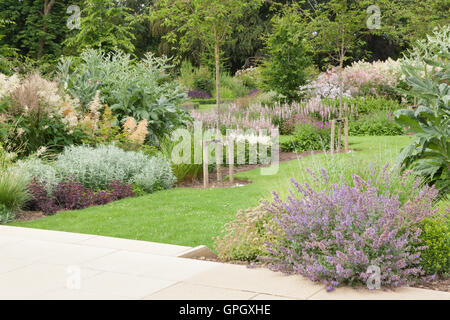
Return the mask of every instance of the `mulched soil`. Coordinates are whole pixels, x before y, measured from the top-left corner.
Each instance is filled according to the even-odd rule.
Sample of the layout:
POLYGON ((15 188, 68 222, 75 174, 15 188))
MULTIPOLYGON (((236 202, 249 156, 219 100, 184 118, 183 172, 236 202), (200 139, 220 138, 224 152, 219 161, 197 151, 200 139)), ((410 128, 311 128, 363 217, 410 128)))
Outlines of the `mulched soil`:
POLYGON ((36 220, 42 218, 46 216, 43 212, 37 211, 23 211, 21 214, 17 215, 16 216, 15 221, 31 221, 36 220))
POLYGON ((439 277, 434 280, 434 281, 426 283, 414 285, 418 288, 429 289, 439 291, 450 292, 450 277, 439 277))

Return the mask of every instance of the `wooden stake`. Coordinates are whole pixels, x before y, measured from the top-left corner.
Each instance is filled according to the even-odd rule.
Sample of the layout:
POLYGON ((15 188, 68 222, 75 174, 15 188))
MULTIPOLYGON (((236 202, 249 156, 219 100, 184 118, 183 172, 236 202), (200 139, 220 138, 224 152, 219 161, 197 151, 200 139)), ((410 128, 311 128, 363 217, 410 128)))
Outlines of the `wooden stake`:
POLYGON ((334 152, 335 142, 334 143, 335 137, 335 124, 336 120, 331 120, 331 138, 330 147, 330 151, 333 155, 334 152))
POLYGON ((338 136, 337 147, 336 147, 338 154, 341 150, 342 134, 342 119, 339 119, 338 124, 338 136))
POLYGON ((216 151, 215 149, 216 156, 216 160, 217 178, 217 182, 220 183, 222 182, 222 177, 221 164, 223 160, 223 155, 222 153, 223 149, 223 145, 221 141, 217 141, 216 144, 216 151))
POLYGON ((228 143, 228 153, 229 171, 229 175, 230 183, 234 184, 234 142, 233 138, 229 138, 228 143))
POLYGON ((206 141, 203 141, 203 185, 206 190, 208 187, 209 178, 208 167, 208 144, 210 144, 206 141))
POLYGON ((349 128, 348 125, 348 118, 345 118, 344 121, 344 136, 345 152, 347 153, 349 150, 348 133, 349 128))

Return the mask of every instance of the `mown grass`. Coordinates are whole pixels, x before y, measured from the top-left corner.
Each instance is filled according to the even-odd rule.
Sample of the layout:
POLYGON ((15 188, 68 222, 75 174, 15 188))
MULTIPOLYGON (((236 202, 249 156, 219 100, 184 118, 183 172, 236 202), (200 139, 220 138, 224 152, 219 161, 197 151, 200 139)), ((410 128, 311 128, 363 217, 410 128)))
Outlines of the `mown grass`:
POLYGON ((198 110, 201 111, 206 111, 214 109, 216 106, 216 104, 202 104, 200 105, 198 110))
POLYGON ((280 164, 279 170, 276 175, 263 176, 258 169, 237 174, 237 178, 250 180, 254 183, 242 187, 206 190, 181 188, 163 191, 137 198, 126 199, 102 206, 92 207, 77 211, 68 211, 30 222, 16 222, 12 224, 18 226, 100 235, 190 246, 203 244, 213 248, 213 238, 219 234, 224 225, 235 217, 236 212, 258 204, 259 199, 270 199, 273 189, 286 196, 290 187, 289 179, 294 178, 303 183, 310 178, 306 171, 307 167, 317 170, 323 167, 328 171, 332 179, 338 179, 340 174, 348 177, 350 173, 360 173, 366 171, 372 163, 384 164, 387 162, 394 163, 400 149, 408 143, 410 137, 399 136, 395 137, 351 137, 350 148, 359 151, 346 154, 331 155, 319 154, 280 164))

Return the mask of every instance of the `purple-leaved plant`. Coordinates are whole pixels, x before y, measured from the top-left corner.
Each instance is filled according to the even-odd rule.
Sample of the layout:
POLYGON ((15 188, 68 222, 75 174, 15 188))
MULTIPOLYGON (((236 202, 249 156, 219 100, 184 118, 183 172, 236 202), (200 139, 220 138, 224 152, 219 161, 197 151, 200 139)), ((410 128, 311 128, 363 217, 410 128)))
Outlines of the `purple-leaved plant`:
POLYGON ((59 210, 70 210, 81 209, 96 205, 102 205, 125 198, 134 196, 133 187, 119 180, 115 180, 110 183, 107 190, 100 190, 95 192, 90 189, 85 187, 79 183, 71 180, 59 183, 55 188, 51 194, 48 193, 45 182, 40 182, 36 179, 33 179, 28 186, 28 189, 33 198, 26 204, 27 209, 32 210, 41 211, 48 215, 56 213, 59 210))
POLYGON ((56 201, 61 208, 72 210, 86 208, 94 204, 94 192, 81 184, 77 182, 73 181, 69 181, 65 182, 62 182, 58 184, 53 192, 53 195, 56 201))
POLYGON ((46 183, 40 182, 35 178, 28 184, 28 190, 32 196, 30 201, 27 202, 26 207, 29 210, 37 211, 41 211, 48 215, 51 215, 57 212, 59 208, 58 207, 53 198, 49 197, 45 184, 46 183))
POLYGON ((436 212, 431 205, 439 192, 432 187, 419 188, 420 181, 416 181, 409 200, 402 204, 396 191, 390 192, 387 188, 383 191, 376 187, 377 183, 369 180, 365 181, 354 174, 352 184, 333 185, 329 183, 327 173, 322 169, 323 190, 317 191, 307 184, 302 185, 292 179, 295 188, 285 202, 274 191, 274 201, 267 208, 274 216, 275 227, 269 230, 270 238, 280 240, 266 243, 267 249, 270 254, 266 259, 271 269, 288 273, 300 274, 312 280, 325 283, 329 291, 342 284, 365 284, 370 275, 366 269, 373 264, 381 269, 381 285, 390 287, 407 286, 419 280, 425 275, 419 264, 421 251, 427 247, 420 246, 419 236, 421 232, 418 223, 436 212))
POLYGON ((132 185, 123 182, 119 180, 114 180, 109 184, 108 189, 110 191, 113 198, 113 201, 118 200, 129 197, 132 197, 136 194, 134 194, 132 185))

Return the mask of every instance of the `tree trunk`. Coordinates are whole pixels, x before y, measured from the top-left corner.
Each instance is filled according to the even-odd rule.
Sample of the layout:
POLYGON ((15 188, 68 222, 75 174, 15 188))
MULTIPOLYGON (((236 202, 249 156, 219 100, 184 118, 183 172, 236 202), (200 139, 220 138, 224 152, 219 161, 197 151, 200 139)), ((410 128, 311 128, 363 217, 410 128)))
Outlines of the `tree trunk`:
POLYGON ((345 27, 343 24, 342 28, 341 43, 341 47, 339 51, 339 77, 340 81, 339 100, 339 112, 338 133, 338 139, 337 152, 340 152, 341 147, 342 135, 342 129, 343 107, 343 93, 344 89, 343 76, 343 67, 345 51, 345 40, 344 36, 345 32, 345 27))
MULTIPOLYGON (((46 18, 50 13, 52 8, 54 5, 56 0, 46 0, 44 1, 43 20, 44 20, 43 29, 44 34, 47 34, 48 32, 46 18)), ((44 55, 45 40, 45 36, 44 36, 40 39, 39 44, 39 49, 38 54, 40 58, 44 55)))
MULTIPOLYGON (((219 38, 217 33, 217 29, 214 25, 215 48, 215 54, 216 84, 216 98, 217 120, 217 128, 218 134, 220 131, 220 120, 221 116, 220 103, 220 49, 219 38)), ((217 174, 217 178, 218 182, 221 182, 221 166, 220 161, 216 163, 217 174)), ((218 148, 223 145, 219 143, 219 144, 216 145, 216 153, 219 152, 218 148)))

